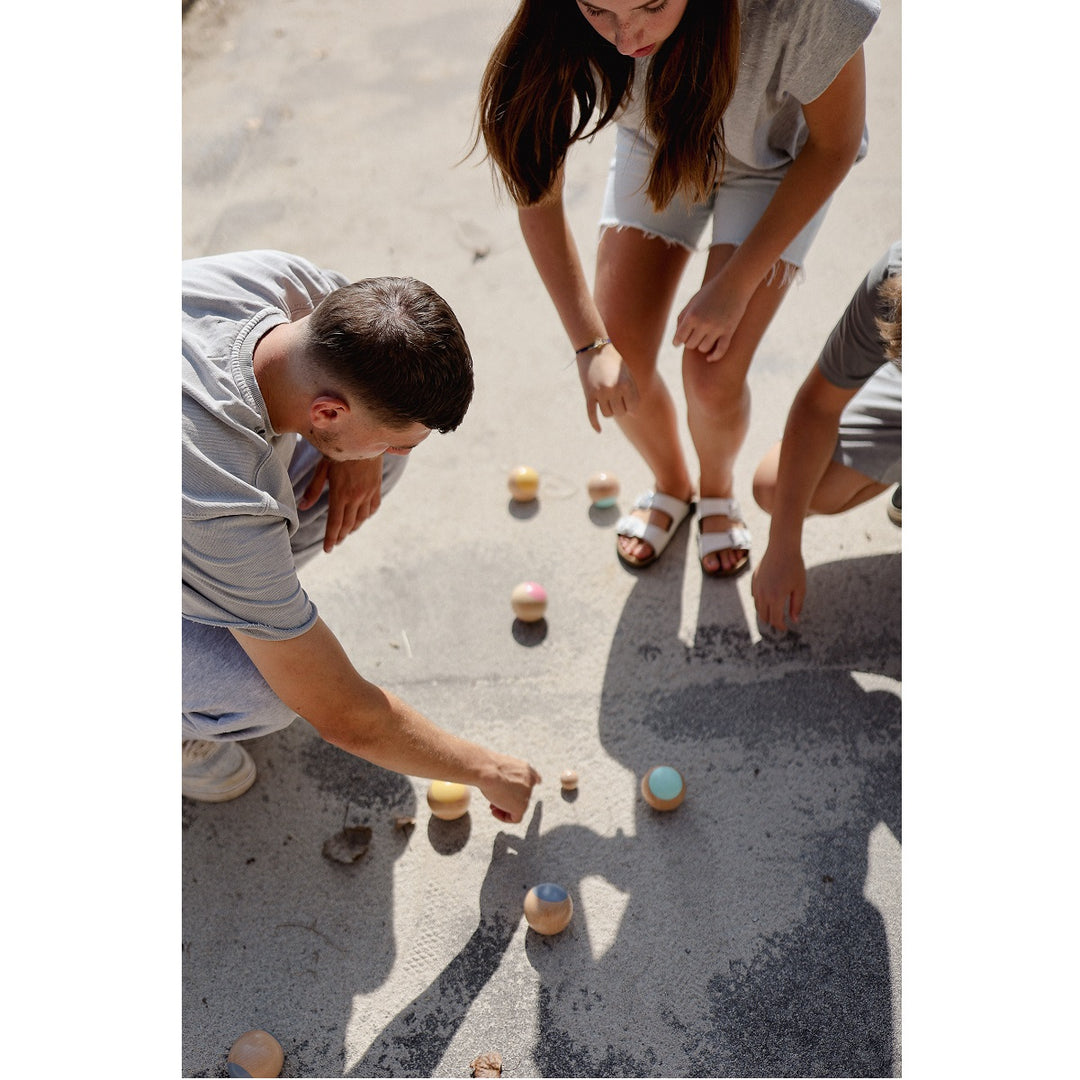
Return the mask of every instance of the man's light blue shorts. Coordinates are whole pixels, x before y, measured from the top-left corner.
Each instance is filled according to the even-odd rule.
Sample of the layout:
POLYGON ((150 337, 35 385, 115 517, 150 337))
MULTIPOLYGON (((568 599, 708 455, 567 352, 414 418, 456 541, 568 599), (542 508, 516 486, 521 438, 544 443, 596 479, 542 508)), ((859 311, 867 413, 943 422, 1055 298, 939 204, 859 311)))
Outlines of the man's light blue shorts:
MULTIPOLYGON (((696 252, 711 216, 712 228, 708 246, 742 244, 760 219, 779 185, 781 178, 741 175, 728 171, 709 199, 701 203, 690 203, 678 193, 663 211, 655 211, 645 192, 653 151, 653 144, 640 133, 627 128, 617 127, 615 152, 610 166, 599 229, 631 227, 696 252)), ((828 209, 828 200, 782 253, 781 260, 800 270, 828 209)))

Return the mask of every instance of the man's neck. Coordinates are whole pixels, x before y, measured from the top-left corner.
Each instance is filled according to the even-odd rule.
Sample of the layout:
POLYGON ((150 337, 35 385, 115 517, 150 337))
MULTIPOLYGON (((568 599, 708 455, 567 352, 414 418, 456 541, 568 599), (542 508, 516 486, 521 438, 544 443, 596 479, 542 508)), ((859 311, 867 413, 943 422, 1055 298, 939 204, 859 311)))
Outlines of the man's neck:
POLYGON ((297 323, 284 323, 277 325, 259 339, 253 353, 253 373, 266 406, 272 428, 280 434, 300 431, 299 421, 293 413, 292 405, 298 398, 294 381, 293 360, 297 323))

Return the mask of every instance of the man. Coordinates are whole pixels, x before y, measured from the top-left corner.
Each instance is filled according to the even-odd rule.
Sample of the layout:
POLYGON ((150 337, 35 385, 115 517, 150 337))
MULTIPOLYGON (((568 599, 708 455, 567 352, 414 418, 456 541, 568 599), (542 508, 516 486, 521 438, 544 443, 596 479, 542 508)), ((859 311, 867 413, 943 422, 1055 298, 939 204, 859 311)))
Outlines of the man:
POLYGON ((254 762, 238 741, 277 730, 301 715, 328 741, 379 766, 412 775, 478 786, 500 821, 520 822, 539 776, 525 761, 473 744, 442 730, 404 702, 361 677, 299 583, 296 568, 322 548, 329 551, 371 515, 400 475, 408 454, 434 430, 450 432, 460 424, 473 393, 472 359, 459 322, 441 297, 421 281, 383 277, 352 283, 299 257, 275 251, 255 251, 191 260, 183 265, 183 794, 204 801, 222 801, 242 795, 255 780, 254 762))
POLYGON ((803 522, 809 513, 834 514, 850 509, 897 484, 888 508, 889 518, 900 526, 901 430, 901 241, 897 241, 877 262, 854 295, 793 402, 782 439, 760 462, 754 478, 754 499, 772 516, 768 547, 751 579, 758 619, 780 631, 786 630, 785 613, 797 624, 806 594, 806 577, 801 548, 803 522))

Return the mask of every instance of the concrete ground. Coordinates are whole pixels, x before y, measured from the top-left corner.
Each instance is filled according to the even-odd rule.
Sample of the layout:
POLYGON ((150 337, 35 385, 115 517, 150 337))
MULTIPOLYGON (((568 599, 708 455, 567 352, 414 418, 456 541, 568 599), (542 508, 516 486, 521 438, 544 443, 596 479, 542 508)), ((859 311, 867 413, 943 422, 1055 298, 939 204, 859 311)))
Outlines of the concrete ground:
MULTIPOLYGON (((521 240, 512 206, 494 192, 487 167, 467 154, 481 68, 512 6, 487 0, 403 0, 389 5, 326 0, 194 0, 183 19, 183 256, 262 247, 289 249, 353 277, 404 273, 429 281, 456 309, 475 354, 477 397, 460 431, 427 441, 381 509, 344 547, 306 567, 302 581, 360 670, 454 732, 529 759, 545 777, 522 824, 502 827, 480 801, 456 824, 430 819, 423 782, 388 773, 324 744, 305 722, 249 745, 260 772, 251 792, 227 805, 183 804, 183 1076, 222 1076, 232 1040, 253 1026, 270 1030, 285 1048, 284 1076, 467 1076, 477 1054, 499 1051, 505 1076, 895 1076, 901 1069, 901 532, 887 520, 883 497, 837 519, 811 519, 805 534, 810 596, 800 632, 780 638, 756 626, 748 574, 731 583, 703 579, 685 527, 657 566, 638 574, 615 559, 613 522, 651 478, 611 422, 598 437, 588 425, 563 332, 521 240), (556 938, 537 937, 520 916, 525 890, 541 880, 563 883, 576 904, 571 926, 556 938), (657 763, 675 764, 687 778, 687 801, 667 816, 648 809, 637 790, 642 773, 657 763), (524 579, 543 582, 551 600, 543 624, 515 622, 508 595, 524 579), (325 858, 322 845, 347 824, 372 828, 370 850, 352 866, 325 858), (524 508, 509 502, 505 475, 519 463, 539 470, 540 499, 524 508), (590 508, 585 480, 602 468, 623 481, 617 509, 590 508), (572 766, 582 778, 576 798, 561 793, 557 775, 572 766), (411 832, 394 828, 396 815, 415 816, 411 832)), ((871 149, 837 193, 806 270, 767 333, 749 376, 755 408, 735 487, 761 555, 769 529, 749 490, 754 464, 778 436, 794 392, 862 276, 900 231, 900 2, 889 0, 866 46, 871 149)), ((605 131, 570 156, 567 203, 588 271, 612 134, 605 131)), ((690 299, 705 262, 694 258, 674 307, 690 299)), ((679 352, 667 345, 660 366, 677 388, 679 352)))

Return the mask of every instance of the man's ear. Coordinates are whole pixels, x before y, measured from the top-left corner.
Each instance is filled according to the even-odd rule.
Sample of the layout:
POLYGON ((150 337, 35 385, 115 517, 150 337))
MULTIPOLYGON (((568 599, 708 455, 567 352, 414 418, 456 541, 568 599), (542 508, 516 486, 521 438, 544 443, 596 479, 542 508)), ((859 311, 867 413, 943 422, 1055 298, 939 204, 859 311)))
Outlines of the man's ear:
POLYGON ((348 403, 341 398, 330 394, 324 394, 313 399, 309 408, 310 419, 313 427, 324 430, 336 424, 348 416, 350 409, 348 403))

